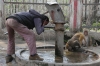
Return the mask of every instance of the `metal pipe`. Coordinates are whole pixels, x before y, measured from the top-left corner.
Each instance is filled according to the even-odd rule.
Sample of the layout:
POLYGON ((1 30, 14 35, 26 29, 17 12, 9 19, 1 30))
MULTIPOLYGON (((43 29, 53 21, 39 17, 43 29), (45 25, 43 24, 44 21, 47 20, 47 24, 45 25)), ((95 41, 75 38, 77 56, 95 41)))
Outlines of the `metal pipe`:
POLYGON ((55 62, 63 62, 63 52, 64 40, 64 24, 62 23, 56 23, 55 26, 55 32, 56 36, 55 45, 55 62))

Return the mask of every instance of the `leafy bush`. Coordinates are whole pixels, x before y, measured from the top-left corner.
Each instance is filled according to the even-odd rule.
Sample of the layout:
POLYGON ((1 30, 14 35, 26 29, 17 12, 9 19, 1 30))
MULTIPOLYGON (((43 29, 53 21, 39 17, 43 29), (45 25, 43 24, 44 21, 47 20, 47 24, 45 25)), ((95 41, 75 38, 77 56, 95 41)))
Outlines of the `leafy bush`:
POLYGON ((95 26, 100 26, 100 23, 92 23, 94 24, 91 26, 97 27, 95 26))

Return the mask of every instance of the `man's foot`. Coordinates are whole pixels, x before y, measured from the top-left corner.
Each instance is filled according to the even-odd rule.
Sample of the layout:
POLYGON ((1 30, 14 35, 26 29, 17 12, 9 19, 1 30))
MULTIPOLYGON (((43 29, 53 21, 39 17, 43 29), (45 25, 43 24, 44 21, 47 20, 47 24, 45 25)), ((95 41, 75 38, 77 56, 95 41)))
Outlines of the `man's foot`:
POLYGON ((6 63, 12 62, 13 58, 11 55, 8 55, 4 58, 6 58, 6 63))
POLYGON ((29 60, 38 60, 43 61, 43 58, 40 58, 38 54, 33 55, 29 56, 29 60))

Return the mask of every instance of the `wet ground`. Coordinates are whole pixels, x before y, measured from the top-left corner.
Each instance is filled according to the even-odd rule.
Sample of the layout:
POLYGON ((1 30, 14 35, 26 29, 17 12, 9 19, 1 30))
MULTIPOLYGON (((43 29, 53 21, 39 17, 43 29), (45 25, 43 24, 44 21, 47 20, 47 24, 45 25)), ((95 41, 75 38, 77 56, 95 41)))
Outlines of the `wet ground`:
MULTIPOLYGON (((5 61, 6 63, 5 59, 7 46, 7 40, 0 40, 0 66, 18 66, 16 62, 16 61, 11 62, 13 63, 6 64, 5 61)), ((17 40, 16 43, 16 50, 18 50, 20 48, 27 48, 27 43, 26 45, 25 41, 21 41, 17 40)), ((44 44, 44 41, 37 41, 37 48, 38 46, 49 45, 54 45, 55 42, 53 41, 46 41, 44 44)), ((100 54, 100 46, 96 46, 98 47, 92 47, 86 48, 84 49, 88 49, 94 51, 96 53, 100 54)), ((44 53, 45 53, 45 52, 44 51, 44 53)), ((51 53, 52 55, 52 52, 51 53)), ((46 56, 45 55, 45 57, 46 57, 46 56)), ((53 57, 54 57, 54 56, 53 55, 53 57)), ((52 62, 52 61, 51 60, 51 62, 52 62)))
MULTIPOLYGON (((10 63, 6 64, 5 55, 6 57, 7 44, 7 40, 0 40, 0 66, 18 66, 18 65, 14 59, 12 63, 10 63)), ((14 42, 16 42, 16 51, 21 48, 26 49, 28 48, 26 42, 21 40, 22 39, 18 39, 14 42)), ((54 45, 54 41, 44 41, 46 42, 42 41, 37 41, 36 45, 37 47, 41 46, 54 45)))
POLYGON ((5 54, 6 56, 5 51, 0 51, 0 66, 6 66, 5 61, 6 63, 5 58, 5 54))
POLYGON ((18 66, 16 62, 14 61, 10 63, 6 64, 5 55, 6 57, 6 51, 0 51, 0 66, 18 66))

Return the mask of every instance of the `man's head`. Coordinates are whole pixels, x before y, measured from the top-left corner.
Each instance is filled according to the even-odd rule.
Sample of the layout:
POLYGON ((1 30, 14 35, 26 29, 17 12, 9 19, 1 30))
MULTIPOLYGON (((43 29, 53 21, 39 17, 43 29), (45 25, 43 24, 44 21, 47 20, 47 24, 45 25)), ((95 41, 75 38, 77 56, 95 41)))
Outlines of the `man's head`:
POLYGON ((43 26, 48 24, 49 23, 49 19, 46 15, 42 15, 43 17, 42 16, 42 21, 43 23, 42 24, 43 26))

